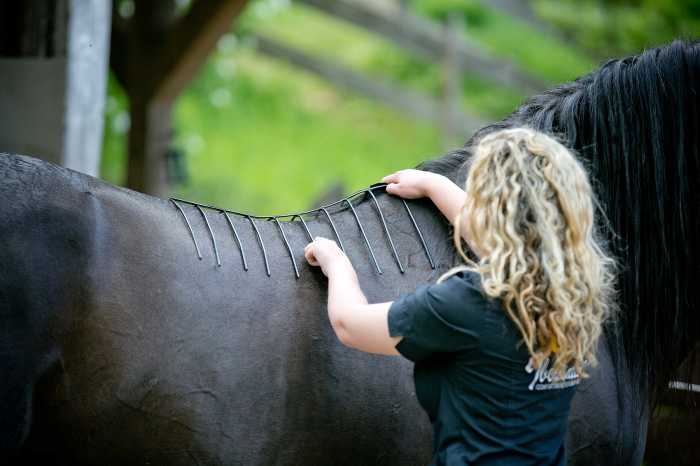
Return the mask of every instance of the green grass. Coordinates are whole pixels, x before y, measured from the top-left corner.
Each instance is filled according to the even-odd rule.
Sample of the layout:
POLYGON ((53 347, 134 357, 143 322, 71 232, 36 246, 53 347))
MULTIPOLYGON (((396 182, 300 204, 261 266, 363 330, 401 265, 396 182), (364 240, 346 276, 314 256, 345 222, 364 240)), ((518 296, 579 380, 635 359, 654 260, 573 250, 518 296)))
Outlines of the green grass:
POLYGON ((419 13, 437 20, 443 20, 448 11, 462 11, 465 22, 465 37, 481 45, 493 56, 509 59, 531 74, 554 83, 569 81, 594 69, 597 64, 579 51, 558 42, 546 33, 496 10, 488 7, 488 2, 479 2, 472 0, 416 0, 415 5, 419 13))
MULTIPOLYGON (((178 195, 243 211, 271 213, 304 209, 322 192, 339 182, 348 190, 355 190, 377 181, 392 170, 415 166, 419 161, 441 154, 439 133, 433 126, 421 123, 372 101, 338 90, 312 76, 273 61, 261 58, 244 48, 235 52, 236 74, 232 80, 222 80, 215 72, 217 60, 232 58, 215 54, 202 73, 179 100, 175 112, 178 146, 187 149, 192 184, 173 190, 178 195), (212 105, 210 99, 213 92, 229 92, 230 104, 219 108, 212 105)), ((123 181, 124 166, 120 154, 124 142, 110 133, 105 143, 104 177, 118 184, 123 181)))
POLYGON ((238 75, 224 87, 232 94, 231 105, 214 111, 207 102, 216 80, 205 73, 179 103, 176 114, 176 123, 185 139, 189 133, 206 135, 206 149, 193 158, 192 175, 198 182, 196 187, 180 190, 180 194, 226 204, 243 210, 272 212, 306 209, 314 197, 336 182, 341 182, 350 190, 375 182, 392 170, 414 165, 430 154, 435 154, 439 146, 438 134, 432 127, 418 123, 382 106, 350 94, 340 92, 311 76, 243 51, 237 55, 238 75))
MULTIPOLYGON (((351 68, 433 96, 440 95, 440 68, 395 46, 377 36, 308 8, 293 5, 284 7, 284 2, 254 2, 237 22, 237 41, 228 35, 175 105, 176 145, 186 153, 191 180, 187 186, 175 187, 172 194, 247 212, 276 213, 308 208, 313 200, 337 182, 350 192, 374 182, 393 170, 408 167, 443 153, 440 129, 359 95, 335 87, 312 75, 256 54, 244 38, 251 31, 263 33, 313 54, 338 61, 351 68), (259 5, 282 6, 276 13, 261 15, 259 5)), ((553 43, 549 37, 485 8, 472 11, 465 34, 495 55, 510 57, 542 78, 561 82, 592 69, 592 64, 567 48, 553 43)), ((468 74, 462 81, 464 108, 490 122, 509 114, 525 98, 517 90, 502 88, 475 74, 468 74)), ((102 176, 110 182, 123 185, 125 177, 125 137, 118 124, 125 114, 127 100, 111 80, 105 134, 102 176)), ((454 0, 431 0, 431 5, 417 3, 421 13, 434 18, 447 3, 460 4, 454 0)))

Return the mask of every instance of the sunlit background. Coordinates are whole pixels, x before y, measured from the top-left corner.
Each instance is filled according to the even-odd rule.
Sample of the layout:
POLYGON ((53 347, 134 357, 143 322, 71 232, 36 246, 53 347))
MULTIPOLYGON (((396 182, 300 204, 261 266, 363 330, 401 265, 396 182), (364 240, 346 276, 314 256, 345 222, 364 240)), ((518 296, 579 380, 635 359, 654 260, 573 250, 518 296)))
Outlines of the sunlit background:
MULTIPOLYGON (((261 0, 249 3, 234 25, 221 39, 202 70, 175 103, 174 119, 173 163, 169 165, 170 194, 236 210, 266 214, 306 209, 316 202, 369 185, 391 171, 415 165, 462 144, 468 135, 445 131, 443 119, 431 121, 344 86, 340 86, 312 72, 258 51, 258 35, 266 37, 316 58, 390 85, 443 103, 447 85, 446 66, 439 57, 431 61, 378 34, 305 4, 281 0, 261 0)), ((595 68, 606 57, 629 53, 698 30, 698 1, 570 1, 538 0, 524 14, 513 1, 440 0, 390 1, 375 0, 372 7, 395 9, 431 22, 437 31, 445 29, 448 18, 456 18, 458 40, 470 45, 485 55, 507 63, 546 87, 570 80, 595 68)), ((483 124, 503 118, 528 96, 529 90, 500 84, 478 70, 457 73, 457 107, 483 124)), ((101 175, 114 184, 125 184, 126 136, 129 129, 128 101, 112 75, 109 84, 101 175)), ((133 13, 133 1, 118 2, 118 13, 126 18, 133 13)), ((190 2, 177 2, 184 11, 190 2)))

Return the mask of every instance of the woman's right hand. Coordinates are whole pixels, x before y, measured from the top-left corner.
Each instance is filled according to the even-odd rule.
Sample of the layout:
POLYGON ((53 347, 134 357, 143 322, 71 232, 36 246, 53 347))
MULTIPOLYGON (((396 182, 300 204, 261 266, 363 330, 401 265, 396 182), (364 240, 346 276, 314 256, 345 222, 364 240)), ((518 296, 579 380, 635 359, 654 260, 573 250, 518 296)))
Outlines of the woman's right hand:
POLYGON ((435 173, 413 169, 404 169, 386 176, 381 181, 387 183, 386 192, 399 196, 403 198, 412 199, 430 196, 430 190, 439 175, 435 173))

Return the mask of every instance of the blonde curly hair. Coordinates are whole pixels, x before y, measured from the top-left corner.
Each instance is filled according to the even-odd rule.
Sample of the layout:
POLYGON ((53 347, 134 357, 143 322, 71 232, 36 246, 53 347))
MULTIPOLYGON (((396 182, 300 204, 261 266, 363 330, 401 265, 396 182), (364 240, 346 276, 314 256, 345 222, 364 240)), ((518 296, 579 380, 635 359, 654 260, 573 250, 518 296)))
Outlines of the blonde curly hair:
POLYGON ((465 189, 466 201, 455 220, 454 239, 457 250, 467 264, 452 269, 441 277, 438 282, 461 270, 471 270, 480 274, 483 288, 487 295, 502 299, 504 308, 520 331, 536 368, 553 355, 551 368, 560 375, 573 366, 579 375, 585 377, 584 363, 596 365, 595 349, 605 321, 616 314, 615 295, 616 261, 607 254, 594 222, 595 199, 585 169, 569 150, 552 137, 528 128, 514 128, 491 133, 480 140, 469 162, 465 189), (480 256, 476 263, 464 253, 460 231, 463 225, 471 249, 480 256))

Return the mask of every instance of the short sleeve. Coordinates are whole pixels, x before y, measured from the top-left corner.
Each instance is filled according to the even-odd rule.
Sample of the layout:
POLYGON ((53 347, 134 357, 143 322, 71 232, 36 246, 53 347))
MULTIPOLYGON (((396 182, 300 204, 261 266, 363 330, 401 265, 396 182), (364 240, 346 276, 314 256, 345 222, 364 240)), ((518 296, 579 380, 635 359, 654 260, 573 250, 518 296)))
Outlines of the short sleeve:
POLYGON ((402 340, 396 345, 396 350, 412 362, 425 359, 436 353, 447 353, 473 349, 477 347, 479 342, 479 311, 483 311, 484 299, 478 289, 462 272, 450 277, 441 283, 421 286, 412 293, 402 295, 391 304, 388 313, 389 336, 403 336, 402 340))

